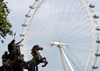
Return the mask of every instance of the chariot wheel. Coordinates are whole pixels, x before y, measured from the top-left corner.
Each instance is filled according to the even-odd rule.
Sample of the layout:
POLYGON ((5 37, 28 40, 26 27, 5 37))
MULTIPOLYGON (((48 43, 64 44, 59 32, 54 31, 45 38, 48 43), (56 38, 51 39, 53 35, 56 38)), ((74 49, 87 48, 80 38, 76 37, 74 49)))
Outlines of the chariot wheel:
POLYGON ((41 67, 41 63, 39 66, 39 70, 44 71, 95 71, 95 69, 98 69, 98 66, 96 66, 97 59, 100 55, 99 50, 99 42, 100 44, 99 37, 99 32, 100 28, 98 26, 96 19, 98 19, 100 17, 95 14, 94 13, 92 9, 92 8, 96 7, 93 5, 88 3, 87 0, 35 0, 33 5, 31 5, 28 14, 25 15, 26 18, 24 23, 22 24, 23 30, 22 28, 21 39, 25 38, 24 39, 24 40, 21 44, 21 50, 24 55, 25 55, 25 59, 26 61, 28 57, 29 61, 32 57, 30 54, 31 52, 31 48, 36 44, 43 47, 44 48, 42 52, 41 50, 40 52, 42 56, 47 58, 48 64, 45 68, 41 67), (27 56, 28 55, 30 56, 27 56))

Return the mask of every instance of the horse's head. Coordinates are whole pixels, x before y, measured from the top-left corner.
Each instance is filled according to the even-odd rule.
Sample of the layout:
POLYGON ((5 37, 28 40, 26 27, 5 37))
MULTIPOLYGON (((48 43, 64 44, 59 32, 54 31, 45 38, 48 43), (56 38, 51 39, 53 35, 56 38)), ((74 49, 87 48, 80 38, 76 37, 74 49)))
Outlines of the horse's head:
POLYGON ((38 50, 43 50, 43 48, 38 45, 36 45, 32 48, 31 52, 32 51, 31 53, 34 57, 34 54, 36 54, 38 50))
POLYGON ((32 50, 36 49, 37 50, 43 50, 43 48, 38 45, 35 45, 32 49, 32 50))

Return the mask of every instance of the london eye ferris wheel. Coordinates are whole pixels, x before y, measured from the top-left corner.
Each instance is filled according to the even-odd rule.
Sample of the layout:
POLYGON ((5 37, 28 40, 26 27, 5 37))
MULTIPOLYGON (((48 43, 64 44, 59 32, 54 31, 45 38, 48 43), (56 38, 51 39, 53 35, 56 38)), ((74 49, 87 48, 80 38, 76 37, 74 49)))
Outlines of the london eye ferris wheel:
POLYGON ((44 49, 42 52, 40 51, 41 54, 47 58, 48 64, 45 68, 42 68, 40 64, 40 66, 39 69, 45 71, 95 71, 99 67, 96 65, 97 59, 100 55, 99 50, 99 42, 100 44, 99 35, 99 31, 100 29, 97 23, 97 19, 100 17, 94 13, 92 9, 95 7, 93 4, 89 4, 87 0, 35 0, 31 6, 29 7, 30 9, 28 13, 28 14, 25 15, 26 18, 23 24, 22 25, 23 29, 22 27, 21 39, 25 38, 24 39, 24 40, 21 44, 21 48, 22 52, 25 56, 25 60, 32 58, 30 57, 32 56, 27 56, 28 52, 28 51, 32 50, 29 48, 32 47, 36 44, 37 44, 43 47, 44 49))

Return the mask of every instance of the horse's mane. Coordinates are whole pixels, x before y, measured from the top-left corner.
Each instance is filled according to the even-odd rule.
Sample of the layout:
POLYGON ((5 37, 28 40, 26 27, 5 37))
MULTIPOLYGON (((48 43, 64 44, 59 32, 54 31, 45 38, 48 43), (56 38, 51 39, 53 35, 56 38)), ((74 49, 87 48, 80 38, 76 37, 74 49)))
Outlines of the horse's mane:
POLYGON ((35 47, 34 46, 31 50, 31 51, 35 51, 35 47))
POLYGON ((36 46, 32 46, 34 47, 30 50, 33 51, 34 51, 36 47, 40 46, 38 45, 34 45, 36 46))
POLYGON ((34 56, 35 52, 35 48, 39 45, 37 45, 33 46, 33 48, 31 50, 34 56))

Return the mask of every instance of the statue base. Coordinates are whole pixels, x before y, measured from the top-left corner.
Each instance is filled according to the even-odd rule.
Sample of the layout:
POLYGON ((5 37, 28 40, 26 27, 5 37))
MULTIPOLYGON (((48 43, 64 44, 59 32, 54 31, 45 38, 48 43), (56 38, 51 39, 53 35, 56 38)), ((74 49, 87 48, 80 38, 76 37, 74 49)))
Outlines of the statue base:
POLYGON ((38 66, 35 66, 33 65, 31 66, 29 71, 38 71, 38 66))

